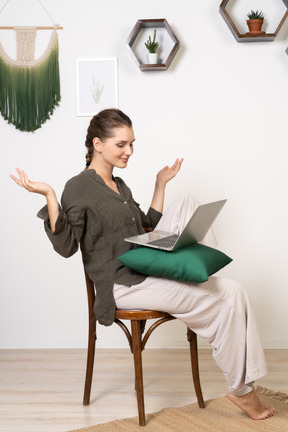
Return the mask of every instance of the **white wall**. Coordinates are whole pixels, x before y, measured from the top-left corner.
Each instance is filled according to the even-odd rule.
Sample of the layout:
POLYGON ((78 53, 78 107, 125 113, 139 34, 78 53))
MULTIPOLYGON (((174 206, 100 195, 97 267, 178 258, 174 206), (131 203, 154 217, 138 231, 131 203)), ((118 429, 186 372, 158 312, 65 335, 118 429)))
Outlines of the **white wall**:
MULTIPOLYGON (((221 274, 243 282, 254 303, 263 345, 268 348, 288 348, 287 329, 288 280, 287 266, 288 212, 287 194, 288 174, 287 130, 288 57, 285 53, 288 43, 288 19, 274 42, 254 43, 237 43, 219 13, 220 1, 154 1, 136 2, 131 0, 98 2, 94 0, 44 1, 53 19, 65 28, 59 32, 62 103, 50 120, 34 133, 19 132, 0 117, 1 159, 1 267, 0 346, 5 348, 40 347, 85 347, 87 335, 87 306, 80 252, 67 261, 56 254, 45 235, 41 221, 35 216, 44 203, 42 197, 30 195, 16 186, 8 176, 17 165, 26 169, 31 179, 51 182, 59 197, 66 180, 83 169, 85 160, 84 140, 89 118, 76 116, 75 74, 75 58, 117 57, 119 64, 119 106, 133 118, 136 137, 135 154, 128 168, 120 173, 133 190, 135 199, 141 202, 144 209, 148 207, 157 170, 179 157, 184 157, 183 169, 175 181, 168 186, 167 202, 180 193, 191 193, 203 202, 227 197, 228 202, 214 225, 220 248, 235 259, 221 274), (163 72, 140 72, 124 44, 137 19, 166 18, 182 44, 169 69, 163 72)), ((50 25, 37 0, 27 0, 22 11, 22 1, 11 1, 0 16, 0 25, 17 24, 50 25)), ((149 346, 186 346, 185 329, 181 323, 173 321, 155 333, 149 346)), ((99 346, 127 346, 119 328, 99 328, 99 346)), ((7 50, 12 48, 13 32, 1 31, 0 39, 7 50)), ((253 7, 261 9, 269 16, 270 1, 254 1, 253 7)), ((279 13, 283 16, 283 3, 279 0, 279 13)), ((248 3, 244 15, 252 8, 248 3)))

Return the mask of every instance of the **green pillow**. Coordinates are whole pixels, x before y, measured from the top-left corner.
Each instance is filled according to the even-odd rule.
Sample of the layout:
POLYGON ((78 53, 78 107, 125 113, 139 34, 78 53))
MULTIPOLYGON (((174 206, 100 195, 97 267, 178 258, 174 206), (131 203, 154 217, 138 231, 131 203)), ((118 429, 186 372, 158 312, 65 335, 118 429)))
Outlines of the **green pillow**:
POLYGON ((232 259, 219 250, 196 243, 190 246, 185 247, 172 252, 168 252, 146 247, 138 247, 125 253, 118 258, 121 263, 139 273, 152 276, 158 276, 183 281, 200 283, 208 280, 209 276, 215 273, 232 261, 232 259))

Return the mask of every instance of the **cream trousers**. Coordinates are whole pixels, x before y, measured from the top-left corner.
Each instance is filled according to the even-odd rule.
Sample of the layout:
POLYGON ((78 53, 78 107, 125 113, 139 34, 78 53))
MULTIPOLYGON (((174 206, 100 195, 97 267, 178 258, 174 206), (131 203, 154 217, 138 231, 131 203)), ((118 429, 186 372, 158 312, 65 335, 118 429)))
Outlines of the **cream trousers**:
MULTIPOLYGON (((224 374, 228 385, 228 391, 237 396, 243 395, 253 390, 253 382, 266 374, 266 365, 252 308, 247 293, 239 283, 231 279, 220 277, 210 277, 208 281, 200 284, 175 281, 168 279, 152 277, 147 277, 142 283, 130 287, 114 284, 114 293, 117 309, 138 309, 159 310, 167 312, 174 316, 212 345, 214 359, 224 374)), ((182 231, 198 204, 192 197, 180 197, 171 204, 157 225, 157 229, 178 233, 182 231)), ((217 244, 211 230, 202 243, 213 247, 217 244)))

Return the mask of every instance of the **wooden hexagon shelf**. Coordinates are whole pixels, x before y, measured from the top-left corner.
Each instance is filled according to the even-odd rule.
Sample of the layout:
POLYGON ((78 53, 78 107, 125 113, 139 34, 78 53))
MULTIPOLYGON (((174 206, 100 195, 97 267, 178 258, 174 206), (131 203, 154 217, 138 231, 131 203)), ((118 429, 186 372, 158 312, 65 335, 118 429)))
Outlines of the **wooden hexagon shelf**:
POLYGON ((228 5, 229 0, 223 0, 220 5, 220 9, 219 11, 227 25, 235 38, 237 42, 254 42, 269 41, 273 41, 276 37, 288 15, 288 0, 282 0, 287 10, 281 20, 276 29, 274 33, 254 34, 256 35, 251 36, 251 34, 240 34, 240 33, 226 9, 227 3, 228 5))
POLYGON ((166 19, 142 19, 137 21, 128 38, 126 44, 129 51, 141 71, 167 70, 180 46, 180 43, 167 21, 166 19), (151 33, 151 29, 157 29, 157 35, 156 39, 159 43, 160 52, 159 53, 160 63, 156 64, 149 64, 145 62, 145 55, 147 52, 144 43, 148 38, 148 35, 154 36, 151 33))

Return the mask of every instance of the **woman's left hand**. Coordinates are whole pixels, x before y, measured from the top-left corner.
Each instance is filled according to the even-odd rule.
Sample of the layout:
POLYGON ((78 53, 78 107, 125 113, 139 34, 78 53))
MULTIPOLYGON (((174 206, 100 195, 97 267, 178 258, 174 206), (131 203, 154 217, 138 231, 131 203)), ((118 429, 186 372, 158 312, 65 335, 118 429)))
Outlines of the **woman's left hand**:
POLYGON ((151 204, 151 208, 152 208, 161 213, 163 213, 164 197, 166 184, 173 178, 174 178, 180 169, 183 161, 183 159, 177 159, 171 167, 166 166, 161 170, 158 173, 156 177, 156 182, 153 196, 151 204))
POLYGON ((174 178, 179 171, 181 167, 183 160, 184 159, 181 159, 177 158, 173 165, 171 166, 172 167, 166 166, 161 170, 158 173, 156 177, 156 181, 164 185, 166 185, 170 180, 174 178))

